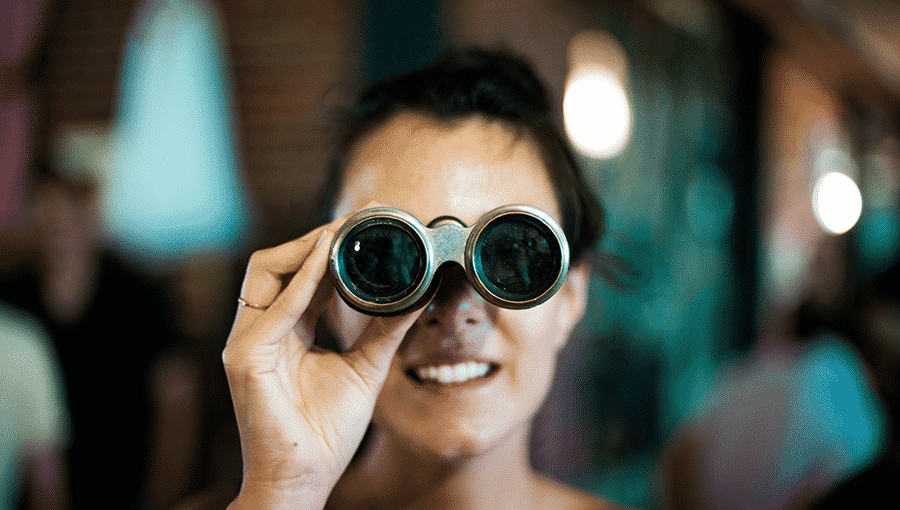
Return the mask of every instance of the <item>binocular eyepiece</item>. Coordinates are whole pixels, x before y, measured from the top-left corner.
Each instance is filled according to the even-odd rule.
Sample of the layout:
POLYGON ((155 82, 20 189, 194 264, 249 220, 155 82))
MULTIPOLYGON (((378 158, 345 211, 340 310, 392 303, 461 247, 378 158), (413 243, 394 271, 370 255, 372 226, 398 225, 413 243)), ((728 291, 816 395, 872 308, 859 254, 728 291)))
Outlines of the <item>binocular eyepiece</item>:
POLYGON ((445 263, 457 263, 463 267, 472 286, 487 301, 503 308, 522 309, 533 307, 549 299, 564 283, 569 263, 569 247, 562 229, 550 215, 536 207, 525 205, 507 205, 491 210, 470 228, 457 218, 446 216, 435 219, 426 227, 413 216, 397 208, 379 207, 364 210, 350 217, 336 234, 330 251, 330 268, 338 293, 350 307, 369 315, 398 315, 420 307, 434 295, 439 283, 435 277, 438 268, 445 263))

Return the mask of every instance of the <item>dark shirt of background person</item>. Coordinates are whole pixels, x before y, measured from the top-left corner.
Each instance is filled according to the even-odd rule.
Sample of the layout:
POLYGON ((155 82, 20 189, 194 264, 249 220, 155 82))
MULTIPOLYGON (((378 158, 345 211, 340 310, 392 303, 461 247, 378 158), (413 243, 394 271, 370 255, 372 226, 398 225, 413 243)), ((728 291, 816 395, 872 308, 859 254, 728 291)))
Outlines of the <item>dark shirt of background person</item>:
POLYGON ((71 182, 45 170, 37 173, 33 196, 34 250, 0 285, 0 298, 31 312, 45 323, 58 353, 68 395, 73 429, 68 454, 73 508, 132 508, 139 504, 147 463, 151 413, 147 382, 148 371, 171 338, 166 325, 165 295, 157 284, 102 248, 96 204, 96 187, 89 183, 71 182))

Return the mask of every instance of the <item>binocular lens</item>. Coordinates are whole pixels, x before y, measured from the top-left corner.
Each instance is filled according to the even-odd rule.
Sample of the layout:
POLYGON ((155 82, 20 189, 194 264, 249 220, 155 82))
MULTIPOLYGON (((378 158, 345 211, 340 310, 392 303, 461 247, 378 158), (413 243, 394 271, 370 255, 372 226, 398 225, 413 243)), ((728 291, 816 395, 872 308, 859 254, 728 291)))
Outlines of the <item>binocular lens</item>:
POLYGON ((413 291, 423 276, 424 269, 423 264, 424 254, 419 242, 408 232, 404 225, 391 221, 384 221, 374 225, 365 224, 348 235, 342 249, 342 277, 356 287, 356 292, 366 297, 373 302, 389 302, 400 299, 413 291))
POLYGON ((560 270, 561 260, 561 253, 555 238, 544 226, 525 216, 511 215, 487 226, 480 235, 475 247, 475 262, 479 267, 476 272, 482 276, 482 280, 489 290, 502 298, 512 301, 526 301, 538 296, 554 284, 560 270))

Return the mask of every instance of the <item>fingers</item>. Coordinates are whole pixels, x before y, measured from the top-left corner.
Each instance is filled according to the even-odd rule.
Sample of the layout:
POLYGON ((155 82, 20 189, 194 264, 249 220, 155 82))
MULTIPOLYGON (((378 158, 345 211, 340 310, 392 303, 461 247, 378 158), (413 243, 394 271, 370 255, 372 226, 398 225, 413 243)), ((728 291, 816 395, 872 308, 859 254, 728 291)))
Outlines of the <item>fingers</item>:
MULTIPOLYGON (((241 305, 237 311, 235 321, 226 345, 243 338, 261 345, 277 344, 298 321, 315 295, 310 315, 318 316, 324 308, 331 291, 330 284, 326 281, 327 289, 321 284, 326 275, 329 249, 335 233, 353 213, 339 217, 328 224, 317 228, 297 239, 272 248, 257 251, 251 256, 241 291, 242 300, 268 308, 264 309, 241 305), (284 283, 289 277, 291 282, 284 288, 284 283), (322 289, 316 294, 317 287, 322 289)), ((311 338, 303 338, 307 349, 311 343, 311 338)), ((377 206, 374 201, 364 207, 377 206)), ((314 318, 310 317, 309 323, 314 325, 314 318)))
POLYGON ((321 239, 323 232, 332 225, 324 225, 299 238, 275 247, 261 250, 254 252, 250 259, 241 291, 241 296, 249 302, 269 306, 276 298, 281 291, 284 277, 297 272, 321 239))
POLYGON ((253 335, 260 335, 265 339, 263 343, 276 343, 290 331, 308 309, 310 304, 327 272, 330 245, 335 233, 330 229, 326 229, 321 232, 319 239, 311 252, 300 268, 293 276, 288 284, 267 309, 252 324, 253 335))
POLYGON ((239 314, 248 314, 243 318, 239 317, 225 347, 223 358, 227 368, 246 365, 255 371, 262 372, 273 370, 277 363, 280 344, 296 324, 309 305, 327 269, 328 246, 335 233, 323 228, 317 244, 286 287, 266 310, 240 310, 239 314), (250 314, 256 315, 251 320, 250 314))
MULTIPOLYGON (((315 322, 327 305, 333 291, 328 274, 328 261, 331 244, 337 231, 353 213, 343 216, 306 234, 300 238, 275 247, 258 251, 251 255, 241 293, 242 299, 266 308, 240 306, 223 355, 226 368, 237 371, 251 370, 258 373, 275 369, 280 348, 308 350, 312 345, 315 322), (303 345, 292 345, 299 340, 303 345), (294 327, 296 334, 290 334, 294 327)), ((379 327, 391 338, 399 337, 398 343, 415 318, 408 321, 400 320, 403 331, 397 335, 393 334, 395 320, 375 320, 369 330, 369 336, 379 337, 379 327)), ((382 359, 382 347, 366 348, 356 350, 365 358, 382 359)), ((388 349, 393 348, 387 358, 388 364, 397 345, 389 342, 388 349)), ((362 209, 379 205, 372 201, 362 209)))
MULTIPOLYGON (((257 251, 251 256, 241 291, 242 298, 251 303, 267 306, 273 302, 282 290, 282 286, 286 277, 299 271, 303 264, 319 241, 324 230, 337 231, 354 212, 340 217, 311 231, 305 235, 297 239, 278 246, 257 251)), ((375 202, 371 202, 362 209, 366 209, 379 205, 375 202)))
MULTIPOLYGON (((299 238, 275 247, 256 251, 250 258, 240 294, 243 299, 250 303, 271 307, 279 297, 288 278, 294 280, 317 247, 327 259, 328 251, 333 235, 350 215, 341 217, 326 225, 321 226, 299 238), (323 241, 324 237, 328 237, 327 241, 323 241)), ((240 306, 237 311, 235 320, 229 340, 246 331, 260 316, 262 311, 252 307, 240 306)), ((317 276, 315 282, 318 285, 322 277, 318 272, 314 272, 317 276)))
POLYGON ((361 336, 345 354, 351 365, 360 377, 377 393, 383 384, 392 360, 405 335, 428 306, 427 304, 417 310, 405 315, 386 317, 373 317, 361 336))
POLYGON ((334 236, 325 228, 320 234, 320 243, 312 251, 283 293, 265 310, 239 310, 239 314, 222 354, 223 363, 236 409, 244 409, 247 401, 247 384, 254 376, 269 379, 276 373, 285 349, 308 349, 312 341, 304 341, 301 347, 296 338, 291 341, 288 334, 297 323, 299 317, 310 303, 327 268, 328 249, 326 243, 334 236))

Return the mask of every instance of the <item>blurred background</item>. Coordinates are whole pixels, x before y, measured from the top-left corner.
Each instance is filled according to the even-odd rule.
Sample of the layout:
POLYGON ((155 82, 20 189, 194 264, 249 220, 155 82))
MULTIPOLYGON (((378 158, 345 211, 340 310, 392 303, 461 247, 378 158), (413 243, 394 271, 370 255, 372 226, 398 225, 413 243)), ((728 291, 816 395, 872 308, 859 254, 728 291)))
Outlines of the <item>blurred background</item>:
POLYGON ((220 357, 248 253, 302 235, 321 187, 333 113, 369 82, 426 63, 452 45, 502 46, 532 59, 558 102, 558 115, 609 215, 608 231, 599 249, 628 260, 627 291, 595 278, 588 316, 563 352, 557 380, 534 428, 533 463, 544 472, 619 502, 645 508, 803 508, 884 459, 896 446, 891 426, 892 394, 880 385, 897 365, 872 362, 900 357, 900 316, 896 296, 900 233, 900 5, 890 0, 418 0, 251 1, 247 0, 9 0, 0 7, 0 299, 19 310, 8 315, 42 342, 49 370, 59 372, 48 406, 57 408, 38 435, 40 450, 21 448, 23 469, 1 469, 0 496, 25 508, 37 507, 41 484, 51 483, 76 507, 85 506, 96 483, 121 477, 122 508, 170 508, 177 501, 212 505, 233 495, 240 481, 240 453, 220 357), (122 372, 106 373, 112 359, 122 372))

